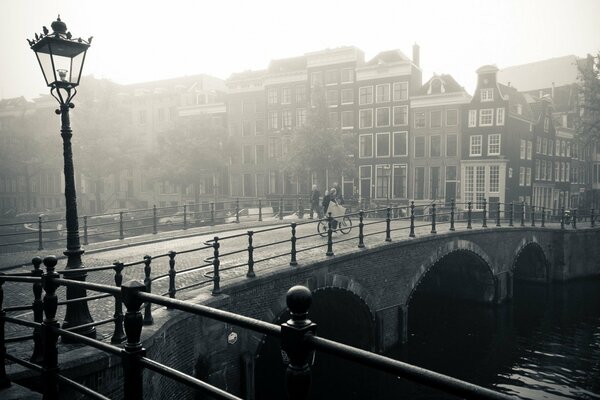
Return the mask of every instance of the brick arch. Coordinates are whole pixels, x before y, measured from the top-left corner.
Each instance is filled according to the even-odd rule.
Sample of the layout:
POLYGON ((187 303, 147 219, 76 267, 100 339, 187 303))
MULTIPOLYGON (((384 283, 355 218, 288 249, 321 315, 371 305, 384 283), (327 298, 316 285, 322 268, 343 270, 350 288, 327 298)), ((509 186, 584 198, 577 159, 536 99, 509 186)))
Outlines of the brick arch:
POLYGON ((542 258, 543 267, 543 271, 544 275, 543 280, 549 279, 550 273, 550 264, 548 256, 541 243, 540 243, 535 235, 530 236, 532 237, 526 237, 522 238, 513 253, 512 261, 510 264, 510 272, 514 275, 515 271, 517 267, 517 262, 525 250, 534 249, 542 258))
POLYGON ((492 261, 491 257, 478 245, 471 241, 459 239, 454 239, 437 248, 436 250, 430 253, 420 265, 410 281, 410 292, 404 304, 408 305, 421 281, 432 267, 445 257, 449 255, 460 251, 470 253, 480 260, 488 269, 495 284, 497 279, 495 272, 496 268, 492 261))

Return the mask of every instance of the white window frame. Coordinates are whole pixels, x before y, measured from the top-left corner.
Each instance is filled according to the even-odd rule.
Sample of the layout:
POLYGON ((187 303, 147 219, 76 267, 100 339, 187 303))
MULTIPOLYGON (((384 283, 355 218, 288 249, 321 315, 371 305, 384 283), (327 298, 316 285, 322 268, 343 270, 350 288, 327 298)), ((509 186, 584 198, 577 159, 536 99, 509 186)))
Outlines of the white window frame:
POLYGON ((486 102, 493 101, 494 99, 494 92, 493 88, 484 88, 486 89, 481 89, 480 94, 480 101, 482 102, 486 102))
POLYGON ((390 148, 391 142, 391 136, 390 132, 381 132, 375 134, 375 158, 389 158, 391 153, 391 146, 390 148), (383 155, 378 155, 378 142, 377 138, 381 135, 387 135, 388 137, 388 150, 387 154, 383 155))
POLYGON ((423 158, 427 157, 427 137, 423 135, 418 135, 420 136, 415 136, 413 142, 413 158, 423 158), (422 157, 421 155, 417 156, 416 153, 416 143, 418 138, 423 138, 424 146, 423 153, 422 157))
POLYGON ((392 133, 392 153, 394 157, 404 157, 408 156, 408 131, 395 131, 393 132, 392 133), (405 134, 404 139, 405 142, 405 146, 404 146, 406 150, 404 154, 396 154, 395 151, 396 146, 395 145, 396 138, 396 134, 401 134, 403 133, 405 134))
POLYGON ((485 126, 485 127, 489 126, 493 126, 494 122, 494 109, 481 109, 479 113, 479 126, 485 126), (483 122, 483 118, 489 116, 491 122, 484 124, 483 122), (491 113, 488 116, 487 112, 491 113), (485 111, 485 116, 484 114, 485 111))
POLYGON ((375 126, 379 128, 380 127, 389 127, 391 123, 391 119, 392 117, 390 114, 391 110, 390 107, 379 107, 375 109, 375 118, 376 116, 375 126), (382 110, 383 109, 387 109, 388 117, 388 123, 384 125, 380 125, 379 122, 378 114, 378 110, 382 110))
POLYGON ((527 142, 527 160, 532 160, 532 159, 533 142, 530 140, 529 140, 527 142))
POLYGON ((360 109, 359 112, 359 129, 368 129, 373 127, 373 109, 360 109), (363 118, 362 117, 362 113, 363 111, 368 112, 370 112, 371 116, 371 124, 368 126, 363 126, 362 122, 363 118))
MULTIPOLYGON (((391 93, 390 92, 391 88, 389 83, 385 84, 379 84, 375 86, 375 101, 377 104, 390 102, 391 97, 391 93), (379 98, 379 94, 380 88, 384 88, 387 87, 387 96, 384 96, 384 99, 380 101, 379 98)), ((384 89, 384 93, 385 95, 385 91, 384 89)))
POLYGON ((505 120, 505 108, 501 107, 503 108, 497 108, 496 115, 496 125, 499 126, 504 126, 505 120))
POLYGON ((458 126, 459 120, 459 114, 458 109, 449 109, 445 110, 445 125, 448 126, 458 126), (448 112, 451 112, 449 111, 454 111, 456 114, 456 124, 450 125, 448 122, 448 112))
POLYGON ((430 128, 435 129, 441 129, 443 126, 443 110, 431 110, 429 113, 429 124, 430 128), (440 116, 439 121, 439 126, 434 127, 432 124, 433 119, 432 116, 435 113, 439 113, 440 116))
POLYGON ((477 125, 477 110, 469 110, 468 125, 468 127, 476 127, 477 125))
POLYGON ((354 82, 353 69, 351 68, 342 68, 340 72, 340 81, 342 84, 347 83, 352 83, 354 82), (345 71, 349 71, 350 73, 350 80, 343 80, 344 72, 345 71))
POLYGON ((429 139, 429 157, 432 158, 438 158, 443 157, 444 154, 442 146, 442 136, 440 135, 431 135, 429 139), (432 153, 433 145, 432 147, 433 139, 433 138, 437 138, 435 137, 439 138, 439 155, 435 156, 432 153))
POLYGON ((291 104, 292 100, 292 92, 291 87, 283 87, 281 91, 281 104, 291 104), (288 101, 285 101, 285 97, 284 93, 287 91, 289 95, 288 97, 288 101))
POLYGON ((373 86, 362 86, 364 87, 359 87, 359 105, 364 105, 373 104, 374 97, 374 93, 373 86), (371 101, 369 102, 362 102, 362 97, 361 92, 363 89, 371 92, 371 97, 370 95, 371 101))
POLYGON ((527 145, 527 141, 524 139, 520 139, 520 157, 518 157, 522 160, 525 160, 526 158, 527 145))
POLYGON ((306 123, 307 114, 306 113, 306 108, 297 108, 296 111, 296 126, 304 126, 306 123), (303 117, 302 119, 300 113, 304 113, 303 117), (302 122, 301 124, 301 120, 303 120, 302 122))
POLYGON ((359 159, 366 159, 373 158, 374 152, 373 138, 373 134, 371 133, 367 133, 369 134, 360 134, 359 137, 359 159), (362 143, 361 137, 370 137, 371 143, 371 155, 369 156, 363 156, 362 153, 360 146, 361 146, 361 141, 362 143))
POLYGON ((501 153, 501 135, 499 134, 491 134, 489 135, 488 136, 488 147, 487 151, 488 155, 500 155, 501 153), (496 146, 496 143, 492 143, 492 138, 496 139, 497 137, 497 148, 498 146, 497 152, 492 152, 492 146, 496 146))
POLYGON ((362 177, 361 169, 367 169, 368 167, 369 173, 369 179, 368 177, 369 183, 369 197, 372 197, 373 193, 373 171, 372 165, 363 165, 359 166, 359 177, 358 175, 359 183, 359 195, 362 195, 362 181, 367 179, 362 177))
POLYGON ((481 156, 482 154, 482 135, 472 135, 470 136, 469 145, 469 155, 470 157, 481 156), (479 146, 479 153, 474 153, 473 151, 473 147, 475 146, 479 146), (480 139, 479 140, 479 144, 475 144, 473 143, 476 138, 480 139))
MULTIPOLYGON (((402 82, 395 82, 393 83, 392 92, 393 101, 404 101, 408 100, 409 95, 408 92, 409 84, 406 80, 402 82), (406 88, 406 98, 396 98, 395 93, 396 95, 396 89, 394 89, 398 86, 405 86, 406 88)), ((399 94, 403 92, 402 88, 399 92, 399 94)))
POLYGON ((392 117, 393 121, 392 122, 394 126, 408 126, 409 114, 409 110, 408 105, 403 105, 401 106, 394 106, 392 109, 392 117), (397 123, 395 119, 395 114, 394 110, 399 108, 403 108, 405 109, 405 113, 406 119, 405 123, 397 123))
POLYGON ((341 128, 342 130, 347 129, 353 129, 354 127, 354 120, 352 121, 352 125, 346 126, 344 124, 344 114, 349 114, 353 116, 354 115, 354 111, 341 111, 340 118, 341 128))
POLYGON ((425 129, 427 126, 427 113, 424 111, 420 112, 415 111, 414 114, 415 115, 414 120, 414 128, 417 129, 425 129), (416 115, 419 114, 423 114, 424 118, 424 125, 419 127, 416 126, 417 122, 417 118, 416 115))
POLYGON ((329 83, 327 81, 327 75, 333 72, 336 76, 336 78, 338 78, 339 77, 337 69, 332 69, 330 70, 326 70, 324 74, 323 81, 325 85, 325 86, 329 86, 336 85, 338 84, 337 79, 336 79, 335 78, 335 82, 329 83))
POLYGON ((398 198, 394 197, 395 189, 395 167, 401 167, 398 169, 402 169, 403 166, 405 171, 404 178, 404 184, 405 192, 406 192, 404 197, 398 197, 400 198, 406 198, 408 195, 408 165, 406 164, 393 164, 392 167, 392 175, 391 173, 392 178, 391 193, 391 198, 398 198))
POLYGON ((352 88, 344 88, 346 89, 341 89, 340 94, 340 100, 341 104, 354 104, 354 89, 352 88), (344 101, 344 92, 348 92, 352 93, 352 100, 350 101, 344 101))

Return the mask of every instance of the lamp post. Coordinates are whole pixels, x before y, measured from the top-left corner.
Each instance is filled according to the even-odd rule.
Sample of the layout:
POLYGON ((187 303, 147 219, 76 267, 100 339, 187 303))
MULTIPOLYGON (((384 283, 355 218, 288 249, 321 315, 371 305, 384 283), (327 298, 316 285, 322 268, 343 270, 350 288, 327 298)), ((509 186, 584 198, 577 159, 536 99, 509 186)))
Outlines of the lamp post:
MULTIPOLYGON (((28 40, 29 45, 36 55, 44 76, 47 86, 51 88, 51 95, 59 102, 59 108, 55 112, 61 116, 61 134, 63 141, 67 236, 67 248, 64 252, 67 258, 65 278, 74 280, 85 281, 87 275, 84 271, 81 258, 84 252, 80 244, 73 160, 71 140, 72 132, 70 125, 69 110, 75 106, 71 101, 76 95, 87 50, 91 44, 92 36, 87 41, 80 38, 73 38, 66 25, 59 17, 51 25, 52 33, 45 26, 41 35, 35 34, 35 40, 28 40)), ((76 327, 93 322, 86 301, 67 303, 63 328, 74 328, 73 331, 89 337, 95 337, 96 331, 94 327, 85 327, 77 329, 76 327)), ((66 291, 68 300, 86 297, 86 289, 68 286, 66 291)))

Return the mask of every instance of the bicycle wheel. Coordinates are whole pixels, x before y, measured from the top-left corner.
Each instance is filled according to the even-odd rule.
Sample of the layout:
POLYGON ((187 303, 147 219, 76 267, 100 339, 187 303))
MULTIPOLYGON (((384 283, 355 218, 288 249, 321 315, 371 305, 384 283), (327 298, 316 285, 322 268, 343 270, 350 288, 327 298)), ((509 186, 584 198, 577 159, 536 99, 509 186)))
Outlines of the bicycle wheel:
POLYGON ((352 222, 350 218, 345 216, 344 216, 340 222, 339 223, 339 230, 344 234, 348 234, 351 230, 352 226, 352 222))
POLYGON ((325 221, 321 220, 317 223, 317 232, 318 232, 320 236, 325 237, 327 236, 328 230, 328 225, 325 221))

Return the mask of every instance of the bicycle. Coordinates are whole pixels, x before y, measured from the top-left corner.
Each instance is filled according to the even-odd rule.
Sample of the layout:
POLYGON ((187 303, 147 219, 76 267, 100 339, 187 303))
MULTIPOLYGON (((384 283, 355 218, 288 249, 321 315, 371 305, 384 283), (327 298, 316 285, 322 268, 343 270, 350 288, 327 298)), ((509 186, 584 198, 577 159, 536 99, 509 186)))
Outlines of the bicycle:
MULTIPOLYGON (((348 216, 344 216, 340 220, 338 216, 338 218, 333 218, 332 223, 332 231, 335 232, 339 231, 343 234, 349 234, 352 228, 352 221, 348 216), (334 223, 337 222, 337 224, 334 223)), ((317 231, 321 237, 327 237, 329 227, 328 226, 328 220, 322 220, 324 219, 318 221, 317 227, 317 231)))

